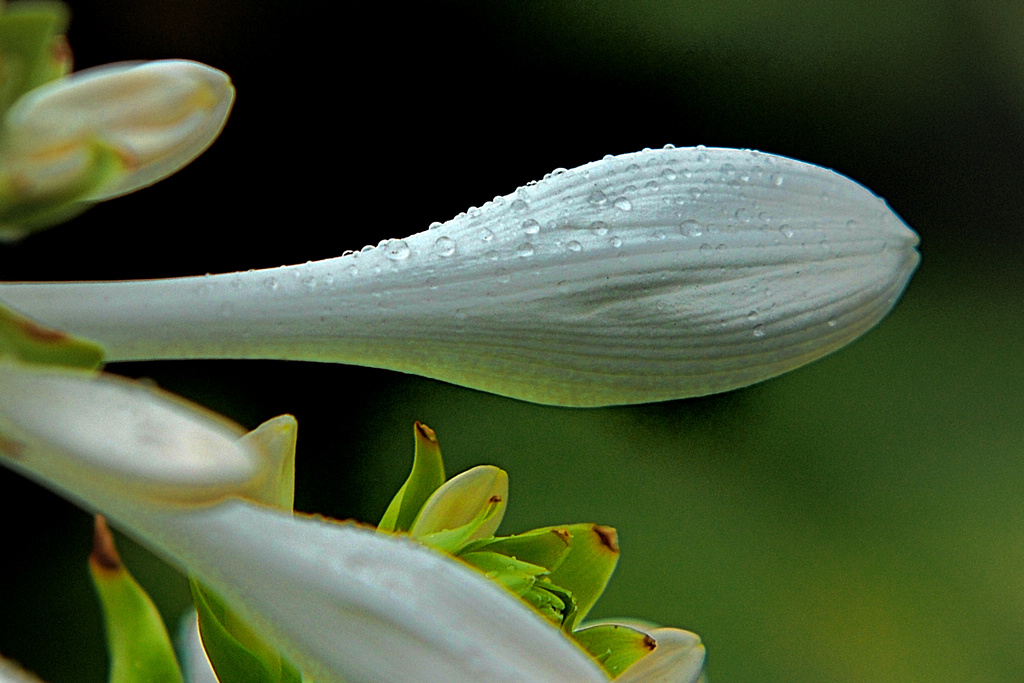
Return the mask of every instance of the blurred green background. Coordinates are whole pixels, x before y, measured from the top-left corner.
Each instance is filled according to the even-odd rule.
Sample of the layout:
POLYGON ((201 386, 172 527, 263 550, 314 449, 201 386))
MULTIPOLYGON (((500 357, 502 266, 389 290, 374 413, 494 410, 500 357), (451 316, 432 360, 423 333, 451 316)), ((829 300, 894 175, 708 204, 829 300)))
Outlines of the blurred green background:
MULTIPOLYGON (((117 60, 187 57, 228 70, 239 89, 235 111, 221 140, 187 170, 151 189, 95 208, 74 222, 0 251, 2 279, 96 279, 185 275, 300 263, 417 231, 558 168, 661 144, 751 147, 835 168, 881 195, 921 235, 923 263, 894 314, 855 345, 789 375, 723 396, 596 411, 541 407, 384 371, 278 362, 123 363, 111 371, 146 378, 222 411, 249 427, 284 411, 299 417, 298 508, 375 521, 407 472, 417 418, 437 430, 451 473, 485 461, 509 469, 512 487, 506 533, 558 522, 596 521, 618 527, 624 558, 595 615, 640 617, 695 630, 707 644, 713 682, 965 681, 1018 683, 1024 679, 1024 492, 1022 233, 1024 162, 1024 2, 760 0, 704 2, 568 1, 365 3, 169 0, 75 0, 70 38, 80 68, 117 60)), ((106 680, 102 626, 85 567, 91 524, 88 515, 6 471, 0 471, 0 518, 6 521, 0 585, 0 650, 54 683, 106 680)), ((173 622, 189 597, 182 578, 125 540, 125 558, 173 622)))

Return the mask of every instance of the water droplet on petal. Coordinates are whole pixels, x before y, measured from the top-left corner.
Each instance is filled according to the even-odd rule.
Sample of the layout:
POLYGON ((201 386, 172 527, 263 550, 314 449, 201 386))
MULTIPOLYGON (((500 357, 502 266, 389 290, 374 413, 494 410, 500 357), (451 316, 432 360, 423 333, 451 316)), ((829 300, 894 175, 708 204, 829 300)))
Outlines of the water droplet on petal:
POLYGON ((430 223, 427 230, 431 230, 436 229, 442 226, 442 223, 438 221, 433 221, 435 222, 430 223))
POLYGON ((567 242, 566 247, 570 252, 581 252, 583 248, 581 243, 575 240, 567 242))
POLYGON ((516 199, 511 203, 510 207, 513 211, 518 212, 522 212, 527 210, 528 208, 527 202, 522 199, 516 199))
POLYGON ((491 241, 494 237, 494 233, 490 229, 484 228, 480 231, 479 236, 481 240, 487 242, 491 241))
POLYGON ((607 196, 600 190, 593 190, 588 196, 587 200, 589 204, 601 206, 607 203, 607 196))
POLYGON ((410 255, 410 249, 407 243, 402 240, 389 240, 385 245, 385 254, 388 259, 395 260, 402 260, 407 259, 410 255))
POLYGON ((533 255, 535 251, 533 246, 530 242, 525 242, 518 246, 516 252, 517 256, 522 257, 529 257, 533 255))
POLYGON ((667 180, 670 181, 676 180, 677 176, 676 172, 671 168, 667 168, 662 171, 661 175, 667 180))
POLYGON ((273 291, 278 289, 279 285, 277 280, 273 277, 267 277, 263 282, 264 287, 269 290, 273 291))
POLYGON ((784 224, 779 227, 779 231, 787 238, 791 238, 794 236, 794 232, 788 224, 784 224))
POLYGON ((537 220, 532 219, 528 219, 521 224, 521 227, 527 235, 533 235, 537 234, 540 230, 540 225, 537 220))
POLYGON ((765 329, 763 324, 759 324, 754 326, 753 331, 753 335, 759 338, 765 336, 765 329))
POLYGON ((603 236, 607 234, 609 229, 607 224, 603 221, 598 220, 591 223, 590 227, 593 232, 599 236, 603 236))
POLYGON ((456 249, 456 241, 447 236, 443 236, 438 238, 434 244, 434 253, 442 257, 448 257, 455 253, 456 249))
POLYGON ((680 225, 680 234, 686 237, 695 237, 703 235, 703 227, 701 223, 692 219, 684 220, 680 225))
POLYGON ((632 208, 632 203, 625 197, 618 197, 613 203, 616 209, 623 211, 630 211, 632 208))
POLYGON ((620 248, 623 243, 621 239, 617 236, 613 236, 610 240, 610 243, 613 248, 620 248))

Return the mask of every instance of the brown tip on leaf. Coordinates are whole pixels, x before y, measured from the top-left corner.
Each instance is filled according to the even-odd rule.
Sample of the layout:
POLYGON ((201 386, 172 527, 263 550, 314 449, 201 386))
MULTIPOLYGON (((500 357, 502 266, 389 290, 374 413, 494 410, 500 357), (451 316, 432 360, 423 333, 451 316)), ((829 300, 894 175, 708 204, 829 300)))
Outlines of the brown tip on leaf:
POLYGON ((642 643, 643 647, 651 651, 655 649, 657 645, 656 640, 649 635, 645 634, 642 643))
POLYGON ((102 515, 96 515, 95 521, 93 549, 89 560, 97 569, 111 573, 118 572, 122 568, 121 560, 117 552, 112 535, 102 515))
POLYGON ((502 498, 500 496, 496 495, 492 495, 489 500, 488 502, 491 504, 497 504, 502 502, 502 498))
POLYGON ((597 525, 593 525, 593 530, 598 537, 600 542, 612 552, 618 554, 619 552, 619 547, 617 535, 617 531, 612 527, 597 525))
POLYGON ((430 442, 435 443, 438 441, 435 433, 431 428, 426 425, 416 421, 414 425, 419 434, 430 442))
POLYGON ((568 529, 564 528, 554 528, 550 531, 557 536, 568 546, 571 542, 572 536, 568 529))

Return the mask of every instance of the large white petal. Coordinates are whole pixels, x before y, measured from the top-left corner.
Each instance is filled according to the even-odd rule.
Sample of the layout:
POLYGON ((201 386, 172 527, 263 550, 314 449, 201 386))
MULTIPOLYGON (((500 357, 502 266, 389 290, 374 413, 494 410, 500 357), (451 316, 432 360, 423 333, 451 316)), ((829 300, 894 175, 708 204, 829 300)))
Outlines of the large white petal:
POLYGON ((841 347, 876 324, 892 308, 918 262, 917 237, 878 197, 846 177, 813 165, 747 150, 690 148, 648 151, 609 158, 546 178, 430 230, 343 257, 303 265, 215 276, 128 283, 0 286, 0 299, 45 323, 102 342, 114 359, 207 357, 284 358, 353 363, 420 374, 536 402, 582 406, 652 401, 711 393, 750 384, 792 369, 841 347))
POLYGON ((109 378, 0 365, 0 461, 99 512, 211 588, 318 681, 415 681, 447 683, 490 681, 582 682, 608 680, 595 664, 560 632, 507 591, 465 565, 405 537, 381 534, 352 524, 341 525, 234 498, 213 498, 214 493, 245 492, 258 484, 256 473, 269 466, 271 475, 279 475, 280 459, 249 451, 253 440, 237 441, 237 430, 201 409, 143 387, 109 378), (189 496, 182 479, 190 470, 195 476, 196 495, 189 496))

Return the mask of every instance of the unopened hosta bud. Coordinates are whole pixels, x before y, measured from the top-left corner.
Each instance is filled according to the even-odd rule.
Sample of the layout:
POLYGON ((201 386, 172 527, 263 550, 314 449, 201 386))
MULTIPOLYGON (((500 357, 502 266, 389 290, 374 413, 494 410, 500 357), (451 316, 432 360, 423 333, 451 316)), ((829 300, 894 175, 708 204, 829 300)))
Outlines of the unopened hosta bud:
MULTIPOLYGON (((268 358, 346 362, 415 373, 534 402, 580 406, 637 403, 716 393, 770 378, 839 349, 878 323, 894 305, 918 263, 917 237, 880 198, 850 179, 820 167, 769 154, 734 149, 670 148, 611 157, 571 170, 563 170, 419 234, 337 258, 296 266, 207 277, 138 282, 53 285, 0 285, 0 300, 44 323, 102 343, 112 360, 203 357, 268 358)), ((380 222, 389 221, 387 202, 381 202, 380 222)))
POLYGON ((5 126, 10 153, 16 157, 51 158, 55 166, 62 164, 80 149, 99 143, 113 150, 123 162, 126 171, 92 191, 84 199, 96 201, 127 193, 153 183, 180 169, 207 148, 221 131, 233 101, 234 91, 227 74, 205 65, 187 60, 167 60, 151 62, 111 64, 78 72, 35 89, 22 97, 7 114, 5 126))

